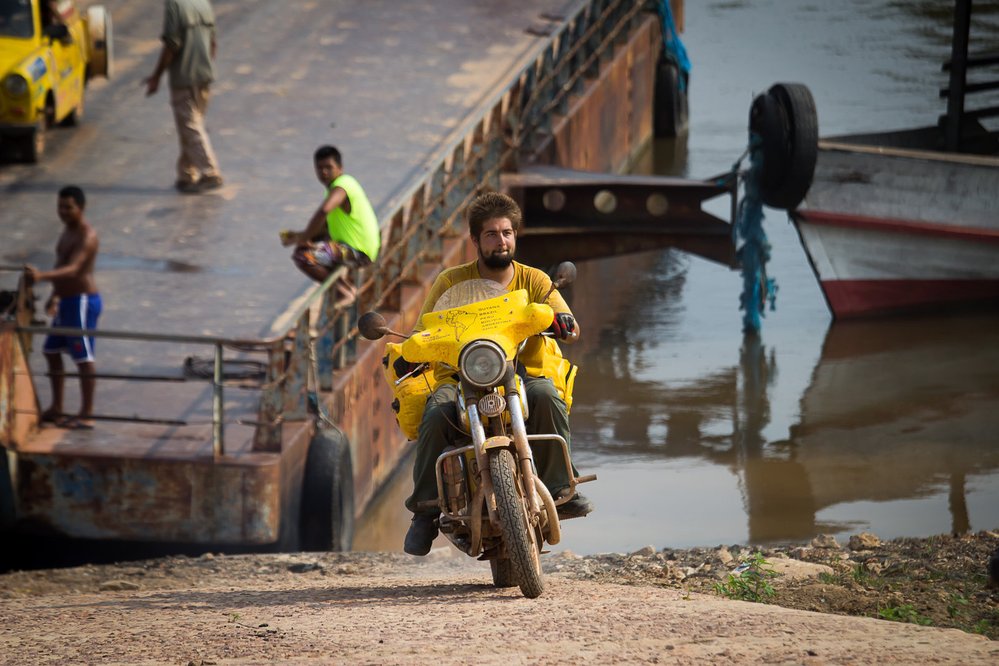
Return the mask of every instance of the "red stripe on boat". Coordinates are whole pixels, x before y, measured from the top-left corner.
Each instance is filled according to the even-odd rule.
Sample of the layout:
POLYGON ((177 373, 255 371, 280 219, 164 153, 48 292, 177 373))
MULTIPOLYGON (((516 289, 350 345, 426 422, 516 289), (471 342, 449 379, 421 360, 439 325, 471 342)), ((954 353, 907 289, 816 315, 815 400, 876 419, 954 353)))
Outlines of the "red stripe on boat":
POLYGON ((914 235, 938 236, 984 242, 999 243, 999 229, 992 229, 888 218, 878 218, 859 215, 838 213, 816 210, 796 210, 794 215, 811 224, 857 228, 914 235))
POLYGON ((820 283, 835 318, 846 318, 877 315, 900 311, 924 310, 973 302, 992 301, 999 303, 999 280, 827 280, 820 283))

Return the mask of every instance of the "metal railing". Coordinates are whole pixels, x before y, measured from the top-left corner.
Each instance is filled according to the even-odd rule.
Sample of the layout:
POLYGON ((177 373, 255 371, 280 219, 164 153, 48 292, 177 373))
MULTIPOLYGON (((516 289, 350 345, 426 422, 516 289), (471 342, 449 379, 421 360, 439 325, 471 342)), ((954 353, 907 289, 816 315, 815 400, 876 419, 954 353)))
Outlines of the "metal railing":
MULTIPOLYGON (((245 339, 198 335, 187 335, 45 326, 36 324, 14 324, 13 329, 24 342, 34 335, 84 336, 98 338, 181 345, 211 346, 212 350, 212 374, 204 380, 210 382, 212 398, 212 447, 215 458, 225 455, 225 426, 227 422, 256 427, 253 448, 258 451, 276 451, 280 449, 281 427, 284 421, 305 419, 308 413, 310 384, 315 385, 315 358, 312 341, 332 349, 336 318, 329 314, 345 307, 334 303, 335 291, 329 287, 345 275, 347 269, 341 269, 333 274, 300 305, 293 318, 295 325, 282 334, 262 339, 245 339), (226 350, 254 354, 267 354, 263 381, 226 382, 226 350), (261 391, 256 419, 241 418, 227 421, 224 411, 226 386, 261 391), (311 313, 319 301, 323 301, 321 324, 315 328, 311 326, 311 313)), ((167 375, 96 373, 94 379, 151 382, 172 382, 199 381, 196 377, 167 375)), ((141 416, 102 415, 95 418, 123 422, 154 423, 168 425, 192 425, 186 420, 141 416)), ((0 272, 20 271, 20 267, 0 266, 0 272)), ((22 282, 18 289, 30 289, 22 282)), ((75 373, 61 373, 66 377, 73 377, 75 373)), ((0 424, 0 429, 9 428, 9 424, 0 424)), ((26 352, 29 345, 21 342, 26 352)), ((30 295, 21 300, 30 300, 30 295)))

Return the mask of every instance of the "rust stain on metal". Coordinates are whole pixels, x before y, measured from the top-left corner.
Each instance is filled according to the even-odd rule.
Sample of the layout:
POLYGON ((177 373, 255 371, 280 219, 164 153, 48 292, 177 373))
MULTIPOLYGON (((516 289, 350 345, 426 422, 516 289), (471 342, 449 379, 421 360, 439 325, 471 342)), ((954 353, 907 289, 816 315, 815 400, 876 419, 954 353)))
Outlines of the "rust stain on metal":
POLYGON ((622 170, 646 144, 651 136, 655 65, 660 37, 658 23, 653 16, 647 16, 625 45, 619 49, 610 65, 575 98, 567 115, 555 121, 550 141, 542 144, 538 152, 540 161, 568 168, 601 172, 622 170))
POLYGON ((19 520, 32 531, 52 532, 80 538, 152 540, 212 543, 268 543, 277 540, 281 507, 281 459, 274 454, 262 464, 248 465, 97 457, 22 455, 18 460, 20 481, 18 490, 19 520))
POLYGON ((21 336, 17 334, 13 322, 0 322, 0 446, 15 449, 27 439, 30 433, 37 425, 39 412, 32 379, 23 352, 21 336))

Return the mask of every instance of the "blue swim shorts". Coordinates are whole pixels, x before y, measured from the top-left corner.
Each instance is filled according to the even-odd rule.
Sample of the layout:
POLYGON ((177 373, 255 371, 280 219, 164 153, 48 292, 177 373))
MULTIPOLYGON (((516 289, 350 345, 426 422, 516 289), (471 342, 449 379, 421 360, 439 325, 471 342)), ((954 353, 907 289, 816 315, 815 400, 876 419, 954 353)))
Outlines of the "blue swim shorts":
MULTIPOLYGON (((102 310, 102 303, 100 295, 95 293, 60 298, 58 311, 52 322, 52 327, 96 329, 98 319, 102 310)), ((48 335, 42 348, 44 353, 68 353, 76 363, 94 362, 94 338, 90 336, 76 336, 48 335)))

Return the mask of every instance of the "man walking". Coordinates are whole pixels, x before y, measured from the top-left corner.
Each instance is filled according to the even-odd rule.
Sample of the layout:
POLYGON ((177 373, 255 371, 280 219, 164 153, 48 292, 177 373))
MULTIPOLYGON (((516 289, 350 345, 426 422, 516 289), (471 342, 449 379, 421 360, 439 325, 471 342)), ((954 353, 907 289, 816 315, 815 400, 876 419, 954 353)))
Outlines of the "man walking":
MULTIPOLYGON (((85 195, 79 187, 68 186, 59 191, 57 213, 65 228, 57 241, 55 268, 49 271, 42 271, 31 265, 24 267, 29 284, 47 281, 52 283, 54 291, 46 303, 46 309, 50 316, 54 315, 51 326, 82 329, 95 329, 103 305, 94 280, 94 270, 99 244, 96 232, 84 217, 85 195)), ((40 420, 68 428, 93 428, 92 414, 95 385, 94 338, 90 336, 48 335, 43 348, 49 371, 52 394, 52 405, 42 413, 40 420), (81 391, 81 407, 77 417, 68 417, 63 414, 63 396, 64 376, 62 352, 68 353, 78 366, 81 391)))
POLYGON ((214 64, 217 44, 214 13, 209 0, 166 0, 162 37, 163 45, 155 70, 145 81, 148 96, 156 94, 163 71, 169 71, 170 100, 180 143, 180 154, 177 164, 176 188, 183 193, 196 193, 220 188, 223 184, 216 157, 211 145, 204 122, 210 95, 210 85, 215 79, 214 64))

